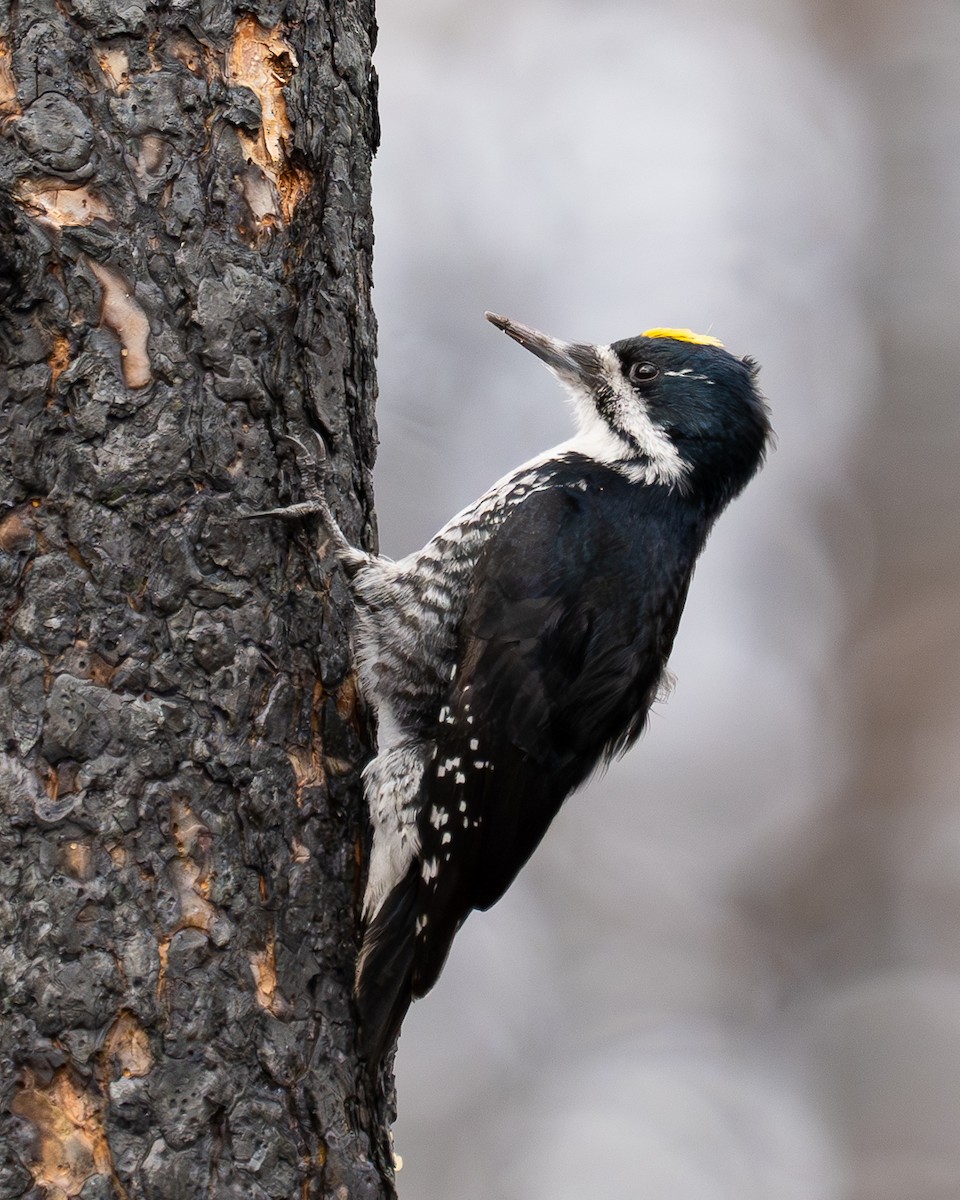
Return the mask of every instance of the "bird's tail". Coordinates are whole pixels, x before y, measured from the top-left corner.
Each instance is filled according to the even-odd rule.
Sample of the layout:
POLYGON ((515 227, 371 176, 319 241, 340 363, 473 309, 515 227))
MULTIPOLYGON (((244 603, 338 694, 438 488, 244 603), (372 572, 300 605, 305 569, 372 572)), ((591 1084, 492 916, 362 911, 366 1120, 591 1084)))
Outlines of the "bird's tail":
POLYGON ((397 1040, 402 1022, 413 998, 412 982, 416 941, 415 903, 417 898, 418 870, 415 862, 399 884, 392 889, 366 929, 357 965, 355 994, 359 1015, 360 1053, 373 1071, 397 1040))

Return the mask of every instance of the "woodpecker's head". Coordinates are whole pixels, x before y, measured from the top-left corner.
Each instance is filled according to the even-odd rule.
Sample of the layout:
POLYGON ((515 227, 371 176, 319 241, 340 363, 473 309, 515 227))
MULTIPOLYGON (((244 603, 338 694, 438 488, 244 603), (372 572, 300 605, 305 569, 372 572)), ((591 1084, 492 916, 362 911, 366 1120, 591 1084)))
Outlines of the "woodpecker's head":
POLYGON ((717 339, 680 329, 651 329, 642 335, 605 346, 565 342, 489 312, 486 318, 540 358, 573 396, 582 444, 599 460, 632 468, 638 481, 664 484, 724 502, 742 489, 759 466, 770 432, 768 409, 756 385, 757 367, 751 358, 737 358, 725 350, 717 339))

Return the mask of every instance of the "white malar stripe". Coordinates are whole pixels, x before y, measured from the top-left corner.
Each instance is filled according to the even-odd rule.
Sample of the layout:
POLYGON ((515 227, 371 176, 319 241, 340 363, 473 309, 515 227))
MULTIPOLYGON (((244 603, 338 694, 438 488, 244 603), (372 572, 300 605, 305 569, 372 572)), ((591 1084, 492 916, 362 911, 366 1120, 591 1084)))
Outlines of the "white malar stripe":
POLYGON ((623 470, 625 460, 629 461, 634 452, 630 446, 618 437, 596 410, 592 395, 585 389, 579 395, 570 387, 576 406, 575 410, 579 426, 578 432, 567 442, 557 447, 553 453, 559 455, 570 452, 576 453, 608 466, 623 470))
MULTIPOLYGON (((619 360, 611 346, 599 346, 597 350, 603 376, 617 400, 617 414, 623 426, 649 460, 645 482, 682 486, 689 468, 665 431, 653 422, 641 398, 627 382, 623 375, 619 360)), ((596 408, 588 396, 590 410, 596 415, 596 408)))

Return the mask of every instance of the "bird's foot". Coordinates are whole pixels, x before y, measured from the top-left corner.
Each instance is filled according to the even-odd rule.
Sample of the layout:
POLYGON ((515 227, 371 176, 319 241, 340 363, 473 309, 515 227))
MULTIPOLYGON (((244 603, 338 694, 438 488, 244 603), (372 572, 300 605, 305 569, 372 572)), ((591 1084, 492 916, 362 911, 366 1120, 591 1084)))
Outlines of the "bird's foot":
POLYGON ((283 434, 278 439, 278 443, 290 447, 294 455, 300 476, 304 500, 291 505, 239 514, 241 519, 278 518, 289 520, 297 520, 312 516, 319 516, 338 551, 349 551, 353 549, 343 533, 324 495, 323 486, 326 451, 321 436, 312 430, 315 442, 310 448, 293 435, 283 434))

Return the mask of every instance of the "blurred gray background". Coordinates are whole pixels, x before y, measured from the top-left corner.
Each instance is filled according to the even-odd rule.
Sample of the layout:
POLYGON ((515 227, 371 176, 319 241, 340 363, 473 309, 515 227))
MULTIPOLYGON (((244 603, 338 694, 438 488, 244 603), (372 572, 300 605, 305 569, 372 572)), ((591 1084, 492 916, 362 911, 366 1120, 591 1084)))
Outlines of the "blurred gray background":
POLYGON ((529 867, 498 907, 467 922, 439 985, 407 1018, 398 1057, 401 1200, 667 1200, 955 1200, 960 1193, 960 557, 957 552, 960 331, 960 4, 938 0, 833 4, 811 0, 410 0, 380 5, 383 145, 375 166, 376 302, 381 331, 378 497, 383 552, 406 554, 506 470, 568 435, 564 396, 538 363, 481 319, 487 307, 564 337, 605 342, 657 325, 691 326, 759 359, 780 443, 761 476, 721 520, 698 570, 672 662, 679 683, 634 752, 568 804, 529 867))

